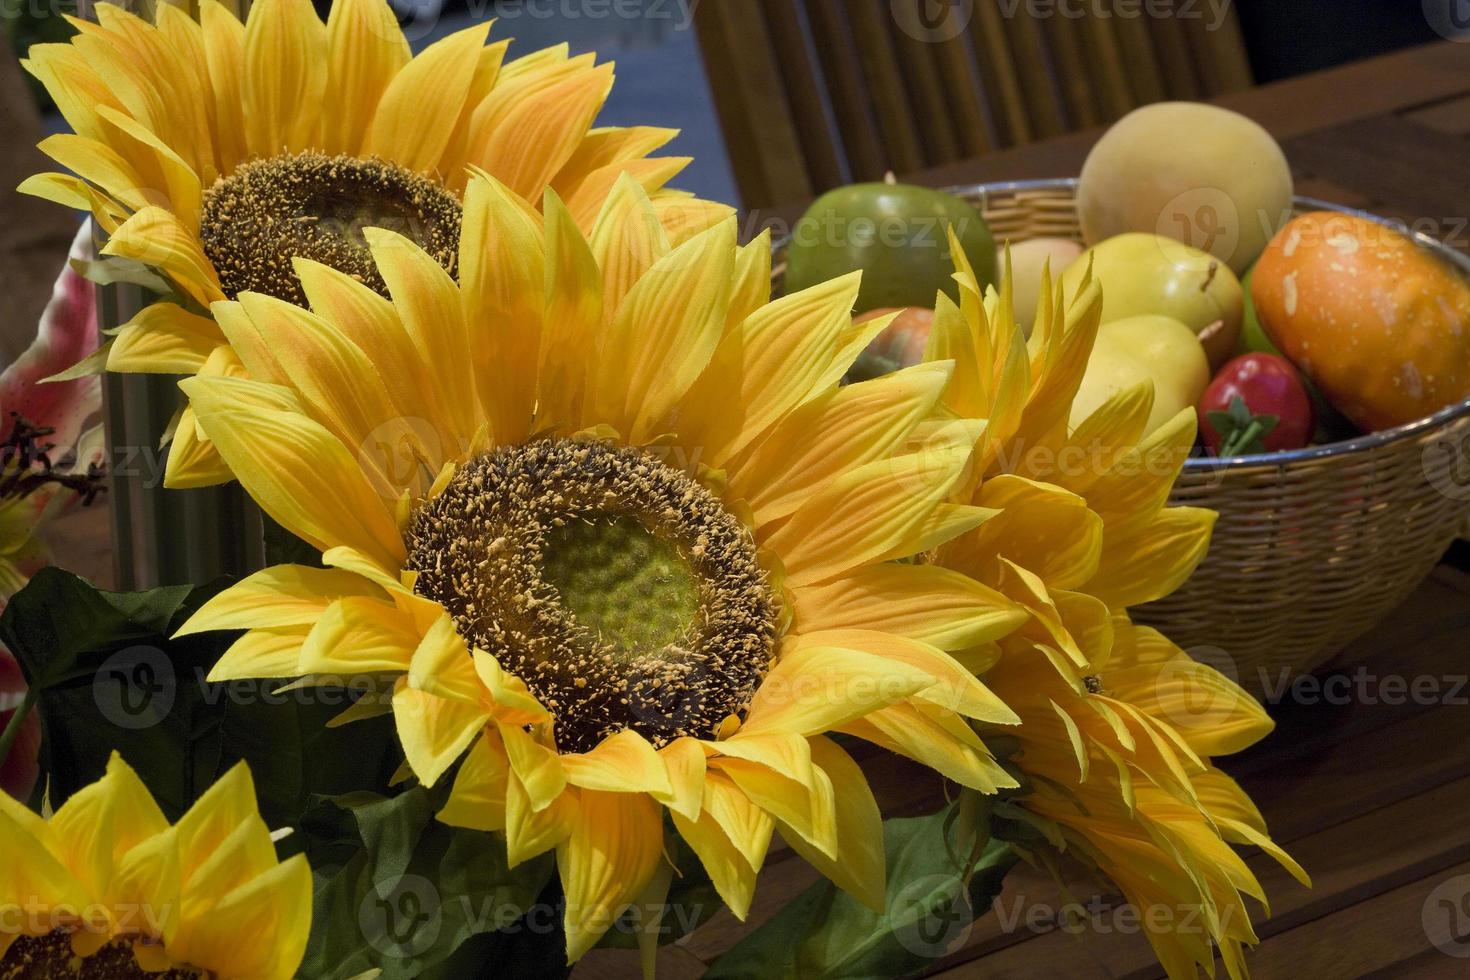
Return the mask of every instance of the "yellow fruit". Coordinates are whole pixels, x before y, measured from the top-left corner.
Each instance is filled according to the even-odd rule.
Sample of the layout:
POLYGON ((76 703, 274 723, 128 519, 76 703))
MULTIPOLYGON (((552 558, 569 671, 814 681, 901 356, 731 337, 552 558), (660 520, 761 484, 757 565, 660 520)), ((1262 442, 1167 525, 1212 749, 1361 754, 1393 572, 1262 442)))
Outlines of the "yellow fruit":
POLYGON ((1078 190, 1078 208, 1085 240, 1090 244, 1130 231, 1166 235, 1207 251, 1226 262, 1237 274, 1245 272, 1273 235, 1291 216, 1294 180, 1280 147, 1265 129, 1242 115, 1215 106, 1185 102, 1165 102, 1139 108, 1118 121, 1094 147, 1084 165, 1078 190))
POLYGON ((1076 241, 1060 238, 1037 238, 1010 245, 1015 316, 1017 322, 1029 338, 1039 301, 1042 270, 1049 260, 1053 281, 1083 252, 1083 246, 1076 241))
POLYGON ((1104 298, 1103 323, 1148 314, 1173 317, 1201 337, 1211 368, 1219 368, 1235 353, 1244 315, 1244 292, 1232 270, 1207 253, 1162 236, 1132 232, 1105 240, 1075 261, 1063 274, 1068 296, 1075 294, 1092 256, 1094 276, 1101 282, 1104 298))
POLYGON ((1185 409, 1196 405, 1210 382, 1211 374, 1203 349, 1191 330, 1181 322, 1168 316, 1143 315, 1102 324, 1081 387, 1073 404, 1070 423, 1074 429, 1111 397, 1144 381, 1153 381, 1156 400, 1146 428, 1150 433, 1185 409))

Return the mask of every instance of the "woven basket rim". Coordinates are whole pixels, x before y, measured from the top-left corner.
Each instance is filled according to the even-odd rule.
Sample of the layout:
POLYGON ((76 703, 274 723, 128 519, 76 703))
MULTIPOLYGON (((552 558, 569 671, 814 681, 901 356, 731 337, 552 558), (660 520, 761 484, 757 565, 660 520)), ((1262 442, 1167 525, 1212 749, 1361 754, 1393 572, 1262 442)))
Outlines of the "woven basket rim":
MULTIPOLYGON (((1400 426, 1332 443, 1295 450, 1224 458, 1192 457, 1185 462, 1184 472, 1285 468, 1290 466, 1315 464, 1337 457, 1370 452, 1400 441, 1424 437, 1470 414, 1470 397, 1436 413, 1400 426)), ((1422 232, 1401 227, 1402 223, 1370 212, 1303 195, 1296 195, 1293 202, 1299 209, 1332 211, 1360 217, 1397 230, 1458 268, 1461 273, 1470 278, 1470 256, 1422 232)), ((983 208, 992 195, 1034 191, 1065 191, 1075 193, 1079 178, 1036 179, 955 185, 942 188, 945 192, 970 199, 980 199, 983 208)), ((773 253, 783 255, 792 237, 787 235, 773 243, 773 253)))

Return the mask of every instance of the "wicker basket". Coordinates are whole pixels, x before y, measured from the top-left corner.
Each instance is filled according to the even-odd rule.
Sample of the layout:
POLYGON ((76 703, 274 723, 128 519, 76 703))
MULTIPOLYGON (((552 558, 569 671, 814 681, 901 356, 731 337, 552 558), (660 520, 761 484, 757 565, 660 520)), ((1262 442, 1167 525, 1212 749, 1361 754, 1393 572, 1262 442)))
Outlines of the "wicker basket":
MULTIPOLYGON (((1391 612, 1430 572, 1470 517, 1470 400, 1410 425, 1326 446, 1279 454, 1189 460, 1173 492, 1172 503, 1210 508, 1220 514, 1209 554, 1194 576, 1170 598, 1134 610, 1137 621, 1153 625, 1201 659, 1228 672, 1256 694, 1278 690, 1286 678, 1315 670, 1391 612)), ((1050 237, 1080 239, 1073 180, 1048 180, 972 186, 950 190, 981 207, 998 241, 1050 237)), ((1470 274, 1470 258, 1420 235, 1420 242, 1470 274)), ((1297 210, 1345 210, 1322 201, 1298 198, 1297 210)))

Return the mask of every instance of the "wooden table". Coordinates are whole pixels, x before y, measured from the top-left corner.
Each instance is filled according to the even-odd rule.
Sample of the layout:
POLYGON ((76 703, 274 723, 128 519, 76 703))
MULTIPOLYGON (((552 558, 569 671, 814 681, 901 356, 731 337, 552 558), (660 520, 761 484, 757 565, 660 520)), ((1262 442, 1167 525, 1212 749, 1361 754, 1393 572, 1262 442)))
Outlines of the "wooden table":
MULTIPOLYGON (((1258 852, 1247 858, 1272 898, 1274 917, 1256 922, 1262 943, 1249 958, 1256 980, 1374 976, 1438 978, 1470 976, 1470 959, 1454 959, 1432 947, 1422 923, 1426 901, 1438 885, 1470 869, 1470 575, 1445 563, 1386 623, 1343 653, 1322 675, 1321 695, 1286 699, 1272 707, 1279 729, 1259 746, 1223 764, 1257 799, 1277 840, 1288 847, 1314 877, 1315 889, 1305 891, 1258 852), (1404 698, 1400 689, 1418 679, 1431 698, 1404 698)), ((1299 192, 1406 219, 1429 219, 1422 228, 1470 249, 1470 45, 1444 42, 1237 94, 1218 100, 1266 124, 1281 141, 1299 176, 1299 192)), ((999 914, 978 921, 959 947, 933 965, 932 976, 947 978, 1158 978, 1162 973, 1143 937, 1120 930, 1077 937, 1051 927, 1003 929, 999 914)), ((788 851, 771 855, 749 921, 742 926, 725 911, 690 937, 660 952, 659 975, 664 980, 689 979, 817 877, 788 851)), ((1098 133, 1093 131, 913 176, 919 182, 939 185, 1075 175, 1098 133)), ((943 800, 941 783, 899 760, 872 754, 864 762, 888 815, 932 812, 943 800)), ((1000 901, 1007 921, 1025 923, 1029 907, 1056 908, 1057 892, 1044 877, 1023 869, 1011 875, 1000 901)), ((598 951, 578 966, 577 978, 638 976, 630 954, 598 951)), ((748 229, 800 214, 799 205, 749 217, 748 229)), ((1470 898, 1459 925, 1470 930, 1470 898)))

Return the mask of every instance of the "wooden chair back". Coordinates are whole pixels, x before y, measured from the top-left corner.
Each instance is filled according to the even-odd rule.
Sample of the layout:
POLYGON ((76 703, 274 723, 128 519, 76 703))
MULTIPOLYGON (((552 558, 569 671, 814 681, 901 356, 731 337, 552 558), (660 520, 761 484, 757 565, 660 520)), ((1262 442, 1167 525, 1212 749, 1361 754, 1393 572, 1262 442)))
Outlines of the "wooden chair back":
POLYGON ((1108 122, 1143 104, 1169 99, 1200 99, 1251 86, 1252 79, 1234 6, 1202 0, 703 0, 695 9, 695 23, 735 175, 746 207, 766 207, 806 199, 843 183, 880 179, 888 171, 906 173, 1108 122))

